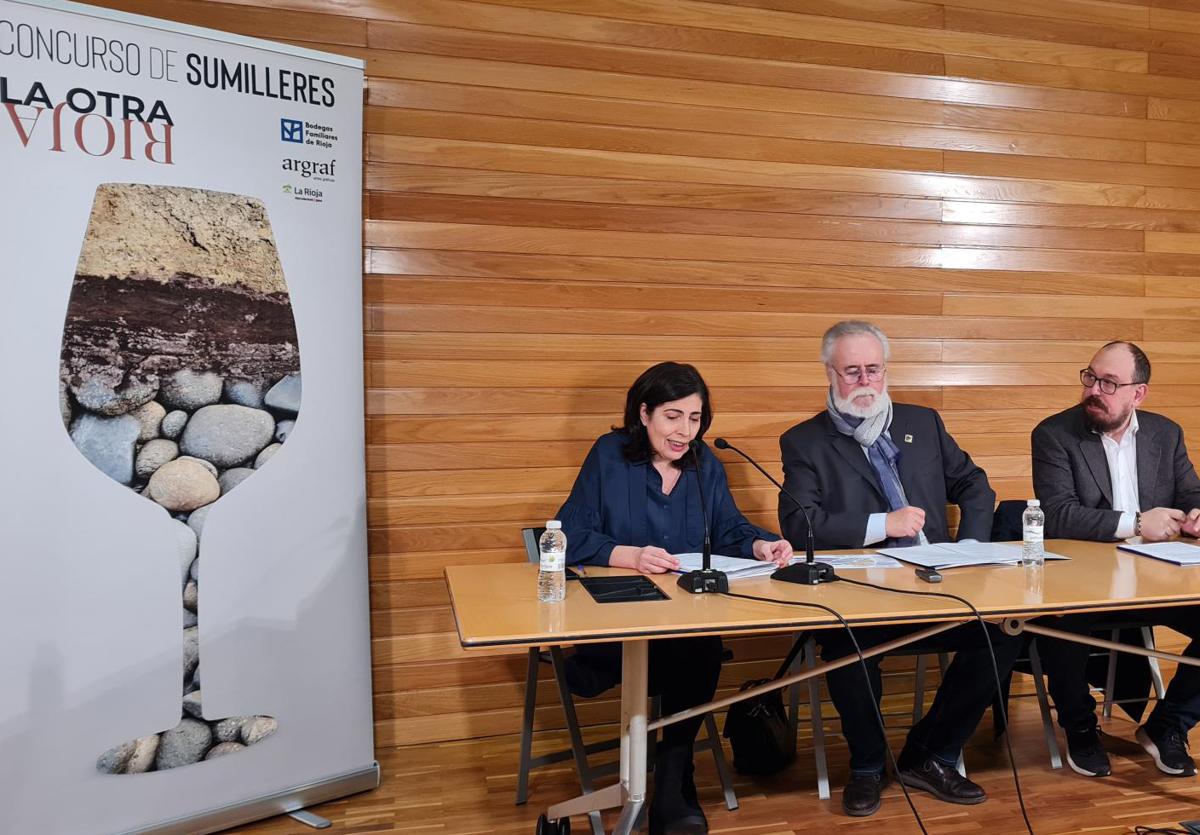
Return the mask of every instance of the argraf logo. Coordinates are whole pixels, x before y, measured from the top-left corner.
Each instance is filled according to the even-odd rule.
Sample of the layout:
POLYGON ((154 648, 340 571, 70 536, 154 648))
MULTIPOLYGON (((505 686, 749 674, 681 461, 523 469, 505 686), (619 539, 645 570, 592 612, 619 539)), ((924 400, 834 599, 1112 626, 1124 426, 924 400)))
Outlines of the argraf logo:
POLYGON ((313 178, 314 179, 332 182, 335 177, 336 159, 328 162, 317 162, 292 158, 284 158, 281 165, 282 170, 299 175, 305 179, 313 178))

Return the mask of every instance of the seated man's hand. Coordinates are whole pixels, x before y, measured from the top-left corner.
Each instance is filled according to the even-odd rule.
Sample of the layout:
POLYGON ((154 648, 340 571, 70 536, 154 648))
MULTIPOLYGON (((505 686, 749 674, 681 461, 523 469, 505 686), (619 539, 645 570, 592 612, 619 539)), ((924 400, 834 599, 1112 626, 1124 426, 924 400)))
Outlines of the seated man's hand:
POLYGON ((762 561, 769 561, 780 567, 786 566, 790 561, 793 554, 793 549, 789 541, 785 539, 776 541, 769 541, 758 539, 753 542, 752 548, 755 559, 762 561))
POLYGON ((1193 508, 1187 515, 1186 519, 1183 522, 1180 529, 1182 534, 1192 537, 1200 537, 1200 508, 1193 508))
POLYGON ((1141 513, 1141 535, 1143 540, 1151 542, 1167 540, 1178 535, 1186 518, 1184 512, 1173 508, 1157 507, 1141 513))
POLYGON ((908 506, 889 513, 885 517, 885 531, 888 538, 897 538, 916 537, 925 524, 925 511, 919 507, 908 506))

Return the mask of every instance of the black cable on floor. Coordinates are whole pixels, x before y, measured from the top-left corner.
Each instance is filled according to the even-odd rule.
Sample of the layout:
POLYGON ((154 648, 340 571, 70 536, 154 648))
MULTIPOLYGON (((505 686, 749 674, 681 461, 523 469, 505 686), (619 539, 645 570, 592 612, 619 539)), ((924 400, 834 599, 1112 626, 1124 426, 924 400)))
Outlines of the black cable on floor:
POLYGON ((846 630, 857 654, 872 702, 876 707, 875 713, 892 768, 910 809, 923 835, 929 835, 913 802, 907 787, 900 778, 898 764, 887 738, 886 728, 878 700, 875 696, 863 653, 850 625, 840 613, 824 604, 755 596, 723 591, 723 596, 761 602, 814 608, 827 612, 836 618, 846 630))
MULTIPOLYGON (((968 600, 960 596, 944 592, 922 591, 897 589, 844 577, 839 575, 839 581, 887 592, 916 596, 939 597, 954 600, 964 605, 973 613, 983 632, 990 656, 997 689, 997 697, 1003 690, 993 646, 986 622, 976 607, 968 600)), ((1006 731, 1004 736, 1020 809, 1028 832, 1034 835, 1025 805, 1017 768, 1011 743, 1011 726, 1008 721, 1007 710, 998 697, 994 706, 1001 711, 1001 717, 1006 731)))

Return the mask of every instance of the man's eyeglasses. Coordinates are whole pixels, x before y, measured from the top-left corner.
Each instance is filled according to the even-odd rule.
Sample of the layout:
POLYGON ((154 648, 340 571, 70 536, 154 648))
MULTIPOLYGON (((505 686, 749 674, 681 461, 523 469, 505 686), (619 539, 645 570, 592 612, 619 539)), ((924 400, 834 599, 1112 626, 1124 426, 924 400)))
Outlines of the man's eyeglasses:
POLYGON ((1142 383, 1138 381, 1124 383, 1120 383, 1107 379, 1097 377, 1090 368, 1085 368, 1080 371, 1079 375, 1081 383, 1084 387, 1089 389, 1098 384, 1101 392, 1108 395, 1112 395, 1116 393, 1118 389, 1122 387, 1139 385, 1142 383))
POLYGON ((857 382, 864 378, 868 382, 877 382, 884 378, 886 371, 886 365, 872 365, 863 366, 851 366, 840 369, 830 366, 841 379, 848 383, 857 382))

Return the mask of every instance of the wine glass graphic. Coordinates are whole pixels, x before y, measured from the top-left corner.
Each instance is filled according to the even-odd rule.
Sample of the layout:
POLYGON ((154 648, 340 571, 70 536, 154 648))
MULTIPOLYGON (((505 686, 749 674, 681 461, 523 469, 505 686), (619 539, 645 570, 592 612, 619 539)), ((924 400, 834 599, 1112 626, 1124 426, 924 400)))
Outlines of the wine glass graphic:
POLYGON ((103 184, 97 189, 67 307, 60 365, 60 401, 64 424, 75 446, 98 470, 171 513, 181 540, 184 669, 180 723, 119 744, 97 757, 97 770, 121 775, 174 768, 235 753, 272 735, 278 724, 269 714, 214 718, 203 712, 198 628, 203 524, 212 506, 267 464, 291 432, 300 410, 301 381, 297 335, 289 295, 264 205, 252 197, 204 190, 139 184, 103 184))

